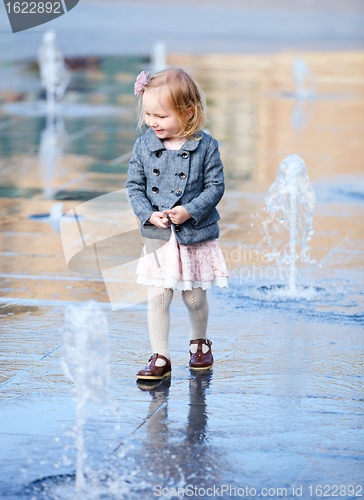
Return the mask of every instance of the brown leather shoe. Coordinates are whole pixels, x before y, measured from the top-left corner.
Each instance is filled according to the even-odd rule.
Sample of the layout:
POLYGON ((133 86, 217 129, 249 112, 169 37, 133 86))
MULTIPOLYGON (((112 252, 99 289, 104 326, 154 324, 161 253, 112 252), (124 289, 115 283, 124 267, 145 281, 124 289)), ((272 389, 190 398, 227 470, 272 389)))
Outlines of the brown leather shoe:
POLYGON ((195 354, 190 351, 190 360, 189 365, 191 369, 198 370, 208 369, 212 367, 213 363, 213 357, 211 349, 212 342, 207 339, 199 339, 195 340, 191 340, 190 345, 194 344, 198 344, 197 351, 195 354), (202 350, 202 345, 206 345, 210 348, 205 354, 202 350))
POLYGON ((171 375, 171 365, 170 360, 163 356, 158 354, 159 353, 155 353, 150 357, 148 365, 146 365, 144 369, 140 370, 137 374, 137 378, 140 379, 158 380, 171 375), (166 364, 163 366, 155 366, 155 363, 158 358, 165 360, 166 364))

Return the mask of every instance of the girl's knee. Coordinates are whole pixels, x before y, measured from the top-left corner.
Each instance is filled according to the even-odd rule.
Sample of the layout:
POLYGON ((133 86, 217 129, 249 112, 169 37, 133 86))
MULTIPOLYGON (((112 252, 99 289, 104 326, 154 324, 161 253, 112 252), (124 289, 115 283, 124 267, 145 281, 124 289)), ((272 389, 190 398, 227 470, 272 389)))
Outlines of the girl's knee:
POLYGON ((188 308, 199 309, 206 303, 206 290, 202 290, 201 288, 194 288, 191 290, 186 290, 182 291, 182 297, 185 304, 188 308))
POLYGON ((173 289, 169 288, 150 286, 148 289, 148 307, 166 307, 168 308, 172 300, 173 296, 173 289))

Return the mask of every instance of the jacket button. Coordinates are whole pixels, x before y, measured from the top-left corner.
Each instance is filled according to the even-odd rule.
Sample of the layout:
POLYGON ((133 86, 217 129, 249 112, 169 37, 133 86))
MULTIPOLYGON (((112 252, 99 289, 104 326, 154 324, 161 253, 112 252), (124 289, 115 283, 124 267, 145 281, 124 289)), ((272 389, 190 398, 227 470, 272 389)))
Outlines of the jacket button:
POLYGON ((179 175, 179 176, 182 180, 186 178, 186 174, 183 172, 182 171, 179 175))
POLYGON ((189 153, 185 151, 184 151, 181 156, 182 156, 183 159, 187 159, 189 157, 189 153))
POLYGON ((161 172, 157 169, 153 169, 153 175, 158 176, 160 173, 161 172))
POLYGON ((153 188, 152 186, 152 192, 154 193, 158 193, 159 191, 158 187, 154 186, 153 188))
POLYGON ((162 151, 157 151, 156 153, 156 157, 159 158, 162 156, 162 151))
POLYGON ((181 228, 181 226, 177 224, 173 227, 175 227, 175 231, 178 232, 180 232, 181 228))
POLYGON ((155 211, 159 211, 159 209, 158 205, 152 205, 152 207, 155 211))
POLYGON ((178 190, 175 190, 175 193, 178 197, 182 195, 182 191, 180 189, 176 189, 178 190))

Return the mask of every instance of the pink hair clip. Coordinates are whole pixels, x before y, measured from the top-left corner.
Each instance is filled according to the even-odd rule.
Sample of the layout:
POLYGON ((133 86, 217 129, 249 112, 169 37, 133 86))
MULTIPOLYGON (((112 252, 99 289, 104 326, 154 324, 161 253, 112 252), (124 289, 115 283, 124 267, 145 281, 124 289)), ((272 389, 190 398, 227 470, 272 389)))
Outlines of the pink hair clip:
POLYGON ((149 74, 149 72, 147 73, 144 71, 142 71, 137 77, 134 87, 134 94, 138 96, 140 95, 140 94, 144 89, 144 87, 147 83, 147 78, 149 74))

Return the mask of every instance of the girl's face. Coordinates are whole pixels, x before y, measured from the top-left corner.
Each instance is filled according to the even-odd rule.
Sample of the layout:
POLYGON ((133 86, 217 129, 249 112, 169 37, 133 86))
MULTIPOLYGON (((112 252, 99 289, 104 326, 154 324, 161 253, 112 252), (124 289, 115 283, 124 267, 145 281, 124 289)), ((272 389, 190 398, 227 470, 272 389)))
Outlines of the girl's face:
POLYGON ((181 125, 177 115, 170 106, 165 90, 164 91, 162 86, 153 88, 145 89, 143 96, 143 106, 146 124, 154 131, 159 139, 164 140, 172 140, 180 138, 176 135, 181 131, 181 125))

